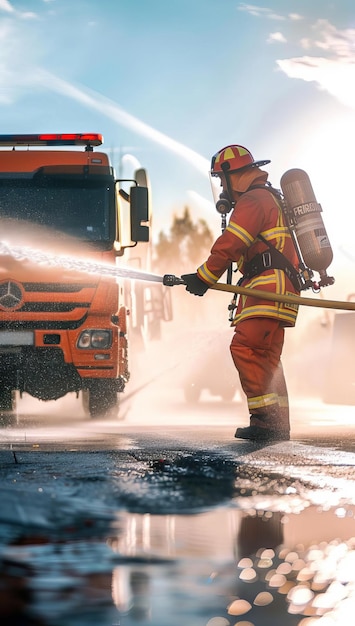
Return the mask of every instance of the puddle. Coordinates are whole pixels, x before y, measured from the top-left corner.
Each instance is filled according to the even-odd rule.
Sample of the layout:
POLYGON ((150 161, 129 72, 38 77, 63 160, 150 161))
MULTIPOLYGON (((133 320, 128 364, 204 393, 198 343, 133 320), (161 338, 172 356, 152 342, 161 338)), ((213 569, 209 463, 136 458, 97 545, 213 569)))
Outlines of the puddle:
POLYGON ((354 509, 350 507, 324 508, 309 506, 297 514, 266 510, 243 510, 223 507, 192 515, 160 515, 118 512, 108 534, 74 541, 62 540, 46 541, 44 534, 13 540, 1 548, 0 601, 1 623, 25 626, 136 626, 336 626, 349 624, 349 611, 355 607, 355 530, 354 509))

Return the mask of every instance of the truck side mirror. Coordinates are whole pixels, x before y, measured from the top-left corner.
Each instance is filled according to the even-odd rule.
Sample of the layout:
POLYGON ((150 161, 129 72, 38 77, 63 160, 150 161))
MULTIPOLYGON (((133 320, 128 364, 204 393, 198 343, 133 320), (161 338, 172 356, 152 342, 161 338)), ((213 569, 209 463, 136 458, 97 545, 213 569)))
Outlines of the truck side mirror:
POLYGON ((144 168, 140 168, 136 170, 135 169, 134 175, 133 177, 139 187, 149 187, 148 176, 146 171, 144 168))
POLYGON ((144 222, 148 222, 149 216, 148 187, 134 186, 130 190, 130 201, 131 223, 131 240, 134 242, 149 242, 149 226, 141 224, 144 222))

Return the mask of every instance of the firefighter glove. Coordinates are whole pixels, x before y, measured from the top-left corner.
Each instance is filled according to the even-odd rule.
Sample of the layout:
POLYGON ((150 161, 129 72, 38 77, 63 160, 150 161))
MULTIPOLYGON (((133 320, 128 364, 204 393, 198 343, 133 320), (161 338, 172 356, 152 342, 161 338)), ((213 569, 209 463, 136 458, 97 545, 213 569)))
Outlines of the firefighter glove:
POLYGON ((186 290, 193 294, 197 296, 203 296, 209 287, 207 284, 198 277, 197 272, 192 274, 186 274, 181 276, 181 277, 186 285, 186 290))

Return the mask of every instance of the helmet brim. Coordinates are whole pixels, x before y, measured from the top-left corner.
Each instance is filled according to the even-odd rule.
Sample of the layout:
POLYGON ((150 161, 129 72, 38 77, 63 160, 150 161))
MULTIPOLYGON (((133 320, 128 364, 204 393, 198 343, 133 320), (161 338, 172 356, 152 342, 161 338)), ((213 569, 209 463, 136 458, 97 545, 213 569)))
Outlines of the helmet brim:
POLYGON ((267 164, 271 163, 271 160, 260 160, 262 161, 257 161, 251 164, 251 167, 258 167, 263 166, 267 164))
POLYGON ((223 171, 219 172, 214 172, 212 169, 210 172, 211 176, 221 176, 219 175, 224 174, 228 173, 229 174, 243 171, 244 170, 253 167, 260 167, 268 164, 271 163, 271 160, 260 160, 243 166, 243 167, 236 169, 223 171))

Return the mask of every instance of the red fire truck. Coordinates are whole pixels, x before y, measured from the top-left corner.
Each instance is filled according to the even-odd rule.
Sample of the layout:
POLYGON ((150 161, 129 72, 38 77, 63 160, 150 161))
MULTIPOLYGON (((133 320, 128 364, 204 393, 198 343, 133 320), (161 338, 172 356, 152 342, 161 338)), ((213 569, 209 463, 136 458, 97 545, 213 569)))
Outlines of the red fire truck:
POLYGON ((122 181, 117 180, 107 154, 95 149, 103 142, 101 134, 81 134, 0 135, 0 240, 4 243, 0 256, 0 412, 14 412, 15 397, 24 392, 42 401, 56 400, 71 392, 82 395, 84 407, 92 417, 104 415, 117 410, 119 397, 129 378, 126 317, 127 307, 124 283, 113 276, 75 271, 69 265, 62 267, 31 260, 30 256, 11 255, 11 247, 26 246, 54 256, 64 254, 71 258, 117 266, 126 248, 149 240, 148 188, 140 183, 144 170, 140 170, 136 180, 126 181, 127 192, 122 181))

